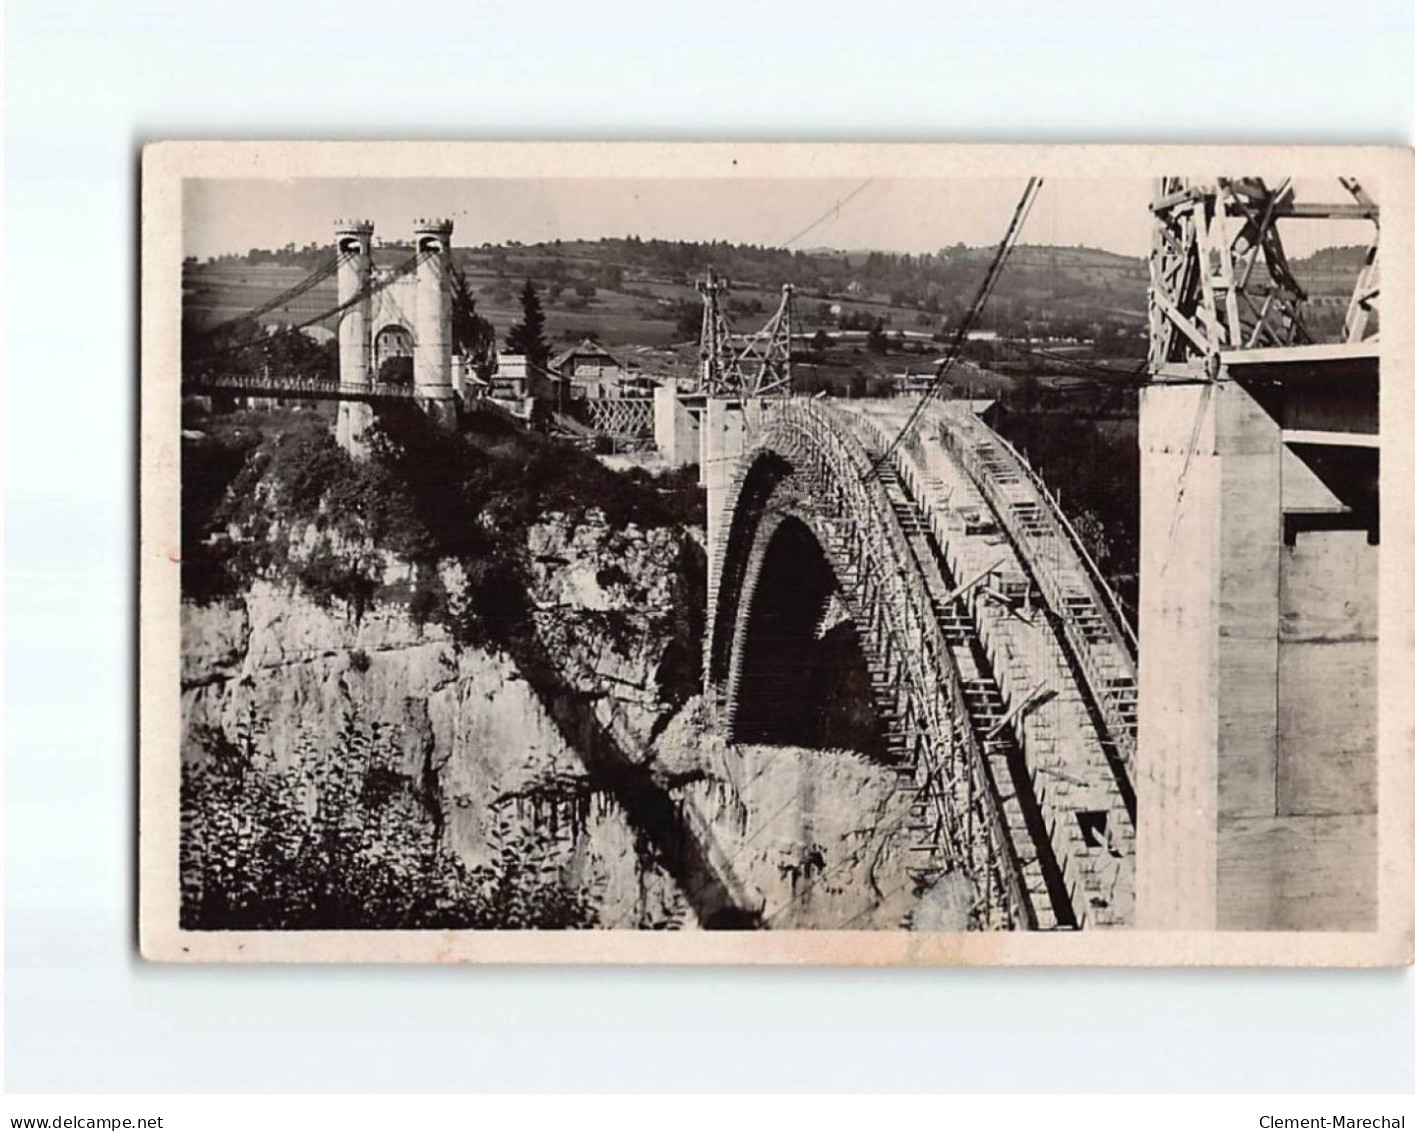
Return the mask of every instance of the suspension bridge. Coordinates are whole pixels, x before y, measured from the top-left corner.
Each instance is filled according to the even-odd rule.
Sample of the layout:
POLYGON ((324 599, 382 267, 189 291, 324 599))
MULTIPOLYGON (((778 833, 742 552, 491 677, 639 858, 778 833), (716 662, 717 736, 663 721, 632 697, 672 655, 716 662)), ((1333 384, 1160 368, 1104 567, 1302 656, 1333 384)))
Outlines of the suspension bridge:
POLYGON ((456 389, 451 322, 452 222, 441 219, 420 219, 415 222, 412 255, 390 267, 375 270, 372 223, 365 220, 336 221, 333 254, 298 283, 238 316, 206 329, 189 352, 193 364, 183 366, 182 395, 273 398, 339 402, 336 435, 346 450, 359 455, 377 406, 413 402, 446 424, 455 420, 456 389), (270 345, 267 330, 302 334, 317 327, 337 338, 338 376, 313 375, 302 370, 271 371, 268 364, 254 372, 223 365, 229 358, 270 345), (379 380, 386 359, 411 356, 412 384, 379 380), (243 324, 256 327, 256 334, 225 341, 221 334, 243 324), (326 305, 326 280, 335 280, 336 296, 333 305, 326 305))

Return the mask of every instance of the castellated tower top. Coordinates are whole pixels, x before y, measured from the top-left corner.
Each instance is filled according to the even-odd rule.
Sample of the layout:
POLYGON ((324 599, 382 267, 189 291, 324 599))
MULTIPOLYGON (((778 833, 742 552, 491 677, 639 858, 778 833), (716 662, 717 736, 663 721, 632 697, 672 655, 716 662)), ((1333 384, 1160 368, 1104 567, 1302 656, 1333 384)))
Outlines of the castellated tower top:
POLYGON ((420 218, 415 221, 415 245, 418 253, 450 251, 451 247, 451 238, 454 224, 450 219, 440 218, 420 218))
POLYGON ((367 254, 371 249, 374 224, 370 219, 337 219, 334 224, 336 247, 341 254, 367 254))

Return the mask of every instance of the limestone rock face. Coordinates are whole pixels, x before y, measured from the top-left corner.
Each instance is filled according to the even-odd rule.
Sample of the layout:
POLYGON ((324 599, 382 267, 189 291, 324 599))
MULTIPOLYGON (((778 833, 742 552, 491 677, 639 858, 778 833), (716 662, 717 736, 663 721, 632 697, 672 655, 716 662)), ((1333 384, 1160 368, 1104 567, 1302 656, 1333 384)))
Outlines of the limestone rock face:
MULTIPOLYGON (((393 737, 398 772, 434 799, 447 843, 469 866, 489 862, 498 836, 532 828, 555 833, 562 880, 589 894, 603 928, 695 927, 694 898, 663 871, 645 831, 632 825, 617 800, 587 776, 586 750, 612 748, 621 764, 640 769, 710 843, 712 860, 756 906, 768 928, 831 927, 858 929, 900 926, 916 903, 908 878, 907 799, 892 772, 852 752, 729 745, 716 733, 691 689, 699 639, 692 625, 692 570, 701 567, 702 551, 689 530, 613 528, 594 511, 579 522, 550 513, 529 531, 529 600, 536 653, 531 659, 457 643, 441 625, 417 622, 403 602, 377 601, 357 618, 340 606, 321 607, 289 586, 257 581, 234 604, 182 607, 183 759, 205 759, 219 743, 252 745, 275 765, 338 756, 340 732, 351 715, 393 737)), ((461 566, 447 564, 440 576, 454 613, 466 587, 461 566)))
POLYGON ((658 678, 677 614, 675 586, 678 558, 686 552, 683 533, 668 529, 611 528, 598 512, 591 511, 585 521, 573 525, 565 516, 551 516, 531 529, 529 543, 533 571, 532 592, 536 630, 567 680, 594 698, 594 714, 619 742, 633 749, 643 749, 675 705, 663 701, 658 678))
POLYGON ((703 719, 697 701, 664 731, 654 749, 662 771, 698 769, 705 775, 685 788, 688 802, 711 829, 719 860, 760 905, 767 929, 825 928, 848 929, 896 929, 906 925, 916 901, 909 873, 908 809, 913 794, 903 791, 893 771, 851 751, 727 744, 703 719))
MULTIPOLYGON (((566 877, 593 893, 602 924, 636 927, 692 919, 670 881, 655 867, 641 864, 637 835, 608 796, 558 798, 585 777, 585 764, 566 730, 510 656, 485 649, 459 646, 440 625, 416 622, 402 603, 376 603, 357 618, 341 607, 323 608, 291 587, 260 580, 232 604, 182 607, 183 758, 202 759, 218 743, 251 742, 273 765, 287 767, 296 756, 334 756, 341 727, 351 714, 396 736, 400 773, 423 785, 433 781, 448 843, 470 866, 488 861, 497 825, 514 835, 518 826, 551 824, 562 843, 566 877)), ((594 715, 635 761, 645 757, 650 733, 666 711, 655 680, 674 618, 671 568, 684 543, 681 532, 609 528, 599 515, 577 525, 553 515, 531 530, 533 619, 545 653, 553 659, 566 694, 592 702, 594 715)), ((464 580, 455 564, 442 571, 450 601, 458 601, 464 580)))

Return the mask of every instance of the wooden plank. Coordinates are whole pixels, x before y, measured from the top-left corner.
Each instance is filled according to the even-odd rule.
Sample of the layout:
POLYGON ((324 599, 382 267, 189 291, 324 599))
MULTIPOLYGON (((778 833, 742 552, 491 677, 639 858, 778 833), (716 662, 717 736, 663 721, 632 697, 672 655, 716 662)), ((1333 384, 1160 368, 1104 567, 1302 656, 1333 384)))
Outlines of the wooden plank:
POLYGON ((1369 341, 1349 342, 1244 350, 1227 350, 1222 352, 1222 361, 1227 368, 1232 369, 1248 366, 1269 366, 1296 363, 1310 364, 1347 361, 1377 363, 1380 355, 1379 342, 1369 341))
POLYGON ((1380 436, 1369 433, 1306 429, 1283 429, 1282 436, 1284 443, 1342 447, 1357 447, 1371 449, 1380 449, 1380 436))
POLYGON ((1274 216, 1310 219, 1364 219, 1377 220, 1379 216, 1379 206, 1372 204, 1363 204, 1358 202, 1344 203, 1321 203, 1292 201, 1274 208, 1274 216))
POLYGON ((1192 322, 1180 312, 1174 301, 1167 295, 1158 290, 1153 293, 1153 300, 1161 309, 1169 321, 1180 330, 1201 353, 1207 353, 1210 348, 1210 342, 1192 322))

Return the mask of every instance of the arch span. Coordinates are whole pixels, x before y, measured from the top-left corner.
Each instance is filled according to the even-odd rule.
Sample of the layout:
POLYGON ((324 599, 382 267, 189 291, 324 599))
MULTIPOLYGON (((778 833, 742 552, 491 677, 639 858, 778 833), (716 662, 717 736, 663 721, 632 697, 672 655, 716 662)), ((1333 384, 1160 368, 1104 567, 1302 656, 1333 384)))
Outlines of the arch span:
POLYGON ((1053 928, 1125 924, 1133 907, 1133 818, 1124 805, 1123 769, 1084 701, 1059 621, 1044 611, 1027 545, 1009 542, 1009 528, 978 519, 988 505, 945 443, 912 443, 875 469, 889 432, 864 413, 814 401, 792 400, 775 405, 736 464, 714 545, 705 664, 707 698, 731 736, 741 741, 853 746, 897 767, 903 788, 913 791, 911 875, 920 893, 947 875, 967 881, 977 926, 1053 928), (979 572, 977 553, 998 559, 979 572), (941 494, 935 490, 947 476, 957 477, 941 494))
POLYGON ((731 721, 731 737, 737 741, 824 748, 848 748, 879 758, 885 755, 885 734, 872 697, 867 660, 855 625, 844 605, 837 576, 814 530, 797 514, 778 513, 766 516, 759 527, 739 609, 736 692, 731 721))

